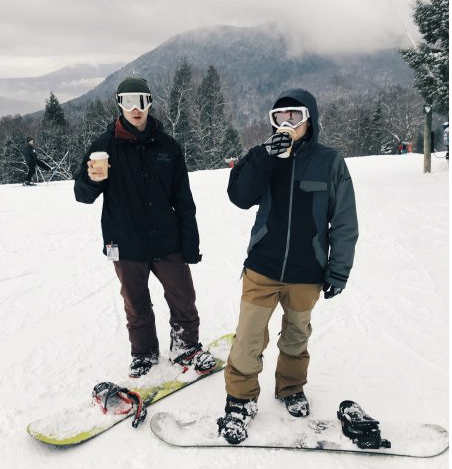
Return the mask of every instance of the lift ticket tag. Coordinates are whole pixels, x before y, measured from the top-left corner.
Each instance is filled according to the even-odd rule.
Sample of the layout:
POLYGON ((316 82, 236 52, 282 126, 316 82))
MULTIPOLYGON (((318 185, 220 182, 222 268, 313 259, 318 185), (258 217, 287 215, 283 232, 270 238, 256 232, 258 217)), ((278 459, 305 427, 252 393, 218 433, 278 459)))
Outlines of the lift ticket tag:
POLYGON ((116 244, 111 243, 106 245, 107 255, 108 260, 113 261, 119 261, 119 252, 118 245, 116 244))

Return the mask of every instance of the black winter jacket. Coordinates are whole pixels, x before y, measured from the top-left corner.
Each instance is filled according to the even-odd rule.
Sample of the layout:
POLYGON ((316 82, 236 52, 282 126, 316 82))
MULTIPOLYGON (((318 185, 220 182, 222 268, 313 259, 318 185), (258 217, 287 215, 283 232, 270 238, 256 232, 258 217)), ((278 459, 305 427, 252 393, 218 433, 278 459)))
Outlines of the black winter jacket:
POLYGON ((27 143, 22 146, 22 153, 28 166, 31 165, 36 164, 37 157, 37 153, 34 147, 28 143, 27 143))
POLYGON ((121 117, 107 127, 107 131, 98 137, 91 145, 83 160, 79 171, 75 178, 74 192, 77 202, 92 204, 102 192, 103 196, 102 227, 105 254, 105 245, 111 243, 118 244, 120 260, 150 261, 155 262, 174 252, 181 252, 186 263, 197 263, 202 259, 199 250, 199 236, 195 214, 196 210, 189 184, 188 175, 183 154, 177 142, 163 131, 163 126, 155 119, 149 116, 146 130, 142 133, 137 131, 121 117), (87 173, 87 163, 90 153, 95 151, 106 151, 109 155, 109 172, 108 179, 100 182, 91 181, 87 173))
POLYGON ((319 124, 316 100, 308 91, 294 88, 281 94, 277 99, 292 98, 309 108, 311 126, 308 138, 296 143, 289 158, 284 159, 269 155, 263 145, 254 147, 231 171, 228 189, 230 200, 240 208, 248 209, 254 205, 259 205, 255 223, 252 229, 247 258, 243 265, 270 278, 286 283, 299 283, 320 284, 328 282, 337 287, 344 288, 353 264, 355 246, 358 236, 358 228, 353 185, 345 161, 335 150, 318 143, 319 124))

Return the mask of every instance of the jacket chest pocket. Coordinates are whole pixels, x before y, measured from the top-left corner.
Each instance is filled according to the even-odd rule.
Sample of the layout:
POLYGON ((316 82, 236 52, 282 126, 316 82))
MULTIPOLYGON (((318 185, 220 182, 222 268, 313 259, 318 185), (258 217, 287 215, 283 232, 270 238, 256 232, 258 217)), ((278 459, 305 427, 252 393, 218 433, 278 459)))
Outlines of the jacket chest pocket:
POLYGON ((328 193, 328 185, 326 181, 310 180, 301 180, 299 184, 301 191, 312 194, 313 206, 313 215, 319 231, 323 231, 327 223, 329 198, 328 193))

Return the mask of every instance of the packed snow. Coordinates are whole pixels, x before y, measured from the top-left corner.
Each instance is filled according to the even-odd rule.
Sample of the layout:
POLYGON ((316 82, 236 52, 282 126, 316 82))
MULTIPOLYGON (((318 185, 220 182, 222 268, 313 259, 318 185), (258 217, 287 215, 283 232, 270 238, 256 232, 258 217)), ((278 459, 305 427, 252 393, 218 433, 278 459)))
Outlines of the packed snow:
MULTIPOLYGON (((32 187, 0 185, 0 443, 1 465, 3 469, 139 469, 156 467, 194 469, 266 468, 283 467, 362 469, 440 469, 448 467, 449 451, 431 459, 420 459, 294 451, 228 448, 206 449, 173 448, 158 440, 149 429, 150 416, 160 411, 187 412, 207 411, 221 417, 225 402, 224 380, 221 372, 166 398, 149 408, 149 418, 135 430, 129 419, 83 445, 59 450, 32 439, 25 430, 29 423, 90 400, 93 386, 100 381, 125 382, 131 357, 119 284, 110 262, 103 256, 100 226, 101 199, 91 206, 75 202, 72 181, 52 182, 32 187)), ((311 402, 312 418, 334 419, 339 403, 346 398, 358 402, 370 415, 382 421, 426 422, 449 427, 448 396, 448 247, 449 181, 448 162, 443 158, 432 158, 432 173, 423 175, 423 156, 411 154, 347 159, 356 192, 360 231, 354 267, 346 291, 331 300, 320 300, 313 314, 313 333, 310 343, 311 362, 305 391, 311 402)), ((226 192, 229 173, 228 168, 189 174, 197 209, 203 261, 192 267, 201 322, 200 336, 204 344, 236 329, 241 291, 240 274, 256 210, 242 211, 229 202, 226 192)), ((274 371, 282 310, 277 308, 270 323, 270 343, 265 353, 258 417, 250 424, 249 434, 259 432, 259 422, 287 412, 281 403, 274 399, 274 371)), ((169 313, 160 284, 152 276, 149 283, 156 316, 162 356, 169 352, 169 313)), ((172 368, 164 360, 155 372, 164 377, 173 375, 172 368)), ((78 416, 68 411, 68 420, 78 416)))

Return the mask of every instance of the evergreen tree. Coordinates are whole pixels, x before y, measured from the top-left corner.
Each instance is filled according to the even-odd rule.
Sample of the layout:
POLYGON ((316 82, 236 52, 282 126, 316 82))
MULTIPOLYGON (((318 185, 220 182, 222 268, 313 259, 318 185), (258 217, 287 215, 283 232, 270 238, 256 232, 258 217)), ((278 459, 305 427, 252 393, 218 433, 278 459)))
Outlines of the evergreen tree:
POLYGON ((54 94, 50 91, 50 97, 46 100, 46 104, 43 119, 43 126, 56 126, 63 127, 67 125, 65 117, 64 112, 58 100, 54 94))
POLYGON ((380 99, 376 105, 376 107, 371 119, 370 125, 369 142, 369 153, 377 155, 392 154, 394 145, 391 137, 385 129, 385 125, 382 104, 380 99))
POLYGON ((194 130, 196 145, 196 149, 195 156, 197 169, 208 169, 219 167, 227 155, 224 154, 223 144, 228 123, 225 116, 225 104, 220 77, 214 66, 209 66, 206 74, 203 78, 197 91, 196 100, 196 111, 194 117, 194 130))
POLYGON ((424 40, 418 48, 401 50, 400 53, 405 62, 414 69, 415 75, 414 84, 428 104, 433 104, 437 114, 448 114, 449 102, 449 0, 432 0, 428 1, 416 0, 414 12, 414 19, 424 40))
POLYGON ((238 132, 230 123, 226 129, 226 130, 222 144, 222 149, 224 158, 240 158, 243 151, 238 132))
POLYGON ((23 118, 19 115, 14 116, 5 116, 0 119, 0 140, 2 143, 0 147, 0 184, 23 182, 28 169, 23 156, 22 151, 26 136, 23 131, 25 124, 23 118))
POLYGON ((58 164, 62 159, 69 146, 69 141, 71 140, 69 127, 65 118, 64 112, 58 100, 54 94, 50 91, 50 96, 46 103, 45 111, 42 121, 42 128, 39 134, 37 135, 36 148, 41 157, 44 157, 51 166, 58 164))

